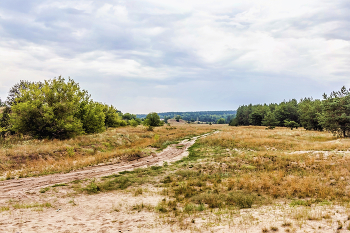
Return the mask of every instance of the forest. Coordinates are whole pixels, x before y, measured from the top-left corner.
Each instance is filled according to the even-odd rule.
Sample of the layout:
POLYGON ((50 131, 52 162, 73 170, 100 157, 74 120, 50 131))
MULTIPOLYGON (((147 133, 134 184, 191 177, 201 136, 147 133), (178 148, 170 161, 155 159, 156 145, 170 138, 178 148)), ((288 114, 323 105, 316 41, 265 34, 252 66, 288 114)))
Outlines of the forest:
POLYGON ((284 101, 278 104, 274 103, 269 104, 245 105, 240 106, 237 110, 236 117, 231 120, 229 124, 232 126, 246 125, 267 126, 269 130, 277 126, 282 126, 293 128, 303 127, 307 130, 317 130, 319 131, 326 130, 340 136, 346 137, 350 136, 350 91, 343 86, 340 91, 333 91, 330 95, 324 94, 322 100, 310 98, 305 98, 298 101, 294 99, 288 101, 284 101))

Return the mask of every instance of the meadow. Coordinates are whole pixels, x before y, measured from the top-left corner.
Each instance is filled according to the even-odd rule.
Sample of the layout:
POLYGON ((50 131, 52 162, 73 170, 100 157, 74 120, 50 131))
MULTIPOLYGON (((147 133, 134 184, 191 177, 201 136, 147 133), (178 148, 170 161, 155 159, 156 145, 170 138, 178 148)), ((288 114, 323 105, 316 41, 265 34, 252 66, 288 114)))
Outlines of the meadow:
MULTIPOLYGON (((41 189, 39 194, 46 204, 46 197, 64 193, 65 197, 78 199, 87 196, 98 199, 100 195, 122 195, 127 198, 117 206, 113 205, 112 211, 119 215, 137 216, 142 213, 146 215, 155 214, 156 223, 151 229, 161 229, 166 226, 172 231, 186 231, 191 232, 216 231, 219 226, 237 227, 243 226, 251 232, 273 232, 283 228, 286 232, 301 232, 307 228, 314 229, 327 229, 332 232, 350 228, 350 171, 350 139, 336 137, 327 132, 310 131, 300 128, 292 130, 288 128, 278 127, 273 130, 268 130, 264 127, 252 126, 233 127, 225 125, 214 125, 180 124, 169 126, 157 127, 153 133, 139 126, 135 128, 129 127, 109 130, 101 134, 84 136, 64 141, 21 141, 11 146, 6 146, 1 149, 2 161, 7 160, 6 166, 2 163, 3 172, 13 174, 23 167, 26 175, 39 175, 54 172, 66 172, 86 166, 112 161, 132 160, 165 148, 169 144, 177 142, 182 139, 205 133, 212 132, 209 136, 199 139, 189 150, 189 156, 173 163, 165 163, 161 166, 150 166, 95 179, 77 180, 71 183, 59 184, 41 189), (136 198, 142 198, 142 202, 134 203, 136 198), (147 203, 146 198, 159 201, 147 203), (271 219, 279 219, 270 224, 271 219), (20 155, 27 159, 18 159, 20 155)), ((14 209, 10 204, 3 211, 14 209)), ((151 226, 140 225, 139 228, 151 226)))
POLYGON ((97 134, 79 136, 75 138, 67 140, 37 140, 24 137, 11 136, 1 140, 0 155, 0 178, 2 173, 2 179, 9 179, 68 172, 86 167, 103 163, 116 163, 122 161, 134 160, 151 154, 183 139, 199 135, 216 129, 207 125, 180 125, 178 126, 167 126, 154 128, 154 131, 147 131, 144 126, 130 127, 110 128, 103 133, 97 134))

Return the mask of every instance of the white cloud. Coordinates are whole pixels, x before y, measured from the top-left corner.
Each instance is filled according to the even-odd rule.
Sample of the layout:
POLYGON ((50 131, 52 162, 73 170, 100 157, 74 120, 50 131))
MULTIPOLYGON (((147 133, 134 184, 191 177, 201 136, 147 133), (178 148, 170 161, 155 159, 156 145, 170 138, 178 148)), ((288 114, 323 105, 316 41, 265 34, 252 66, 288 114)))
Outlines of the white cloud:
MULTIPOLYGON (((349 8, 345 0, 328 1, 322 0, 299 0, 290 2, 270 0, 266 1, 251 0, 247 1, 216 1, 210 0, 178 1, 144 0, 125 1, 109 0, 93 1, 73 0, 49 1, 35 0, 26 2, 22 6, 15 2, 6 1, 0 2, 0 53, 5 55, 0 58, 0 95, 4 98, 9 87, 21 79, 40 80, 51 78, 58 75, 70 76, 85 83, 97 95, 96 99, 108 98, 116 93, 100 93, 95 85, 98 81, 105 87, 123 81, 123 88, 128 91, 115 98, 116 104, 129 109, 129 104, 135 101, 142 111, 151 111, 156 104, 167 110, 167 102, 179 109, 190 106, 190 102, 181 103, 176 101, 175 92, 181 93, 181 98, 194 99, 201 105, 199 96, 204 94, 197 88, 199 83, 210 82, 201 88, 216 97, 223 94, 218 80, 235 85, 239 85, 238 89, 243 90, 250 85, 274 82, 270 90, 279 89, 277 79, 292 78, 297 83, 315 83, 309 86, 310 94, 327 92, 344 84, 350 84, 348 77, 350 73, 350 36, 347 29, 350 25, 349 8), (123 95, 128 95, 125 104, 117 102, 123 95), (188 92, 183 92, 184 88, 181 84, 190 86, 188 92), (138 88, 137 96, 131 89, 138 88), (325 91, 317 89, 326 85, 325 91)), ((232 109, 238 104, 227 98, 222 106, 232 109)), ((265 89, 257 94, 256 102, 262 102, 265 89)), ((276 92, 272 97, 281 100, 287 98, 276 92)), ((294 98, 309 96, 307 87, 300 95, 294 98)), ((217 107, 212 103, 206 108, 211 109, 217 107)), ((239 99, 238 94, 233 94, 229 97, 239 99)), ((197 105, 193 102, 190 107, 197 105)))

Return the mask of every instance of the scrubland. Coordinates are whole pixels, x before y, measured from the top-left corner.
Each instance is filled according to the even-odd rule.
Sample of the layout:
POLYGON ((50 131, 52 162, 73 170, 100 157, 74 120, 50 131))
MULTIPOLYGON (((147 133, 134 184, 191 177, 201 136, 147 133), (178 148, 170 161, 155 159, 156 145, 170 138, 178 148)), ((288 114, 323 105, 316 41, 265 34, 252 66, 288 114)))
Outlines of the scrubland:
MULTIPOLYGON (((26 148, 39 154, 35 149, 35 143, 49 156, 50 147, 57 151, 61 148, 60 157, 53 158, 51 165, 65 161, 71 161, 90 158, 96 158, 93 163, 105 161, 96 159, 98 154, 106 154, 106 159, 124 157, 132 159, 134 155, 125 153, 132 150, 141 152, 152 151, 151 147, 163 148, 171 142, 196 134, 217 130, 219 131, 199 140, 189 149, 189 156, 171 164, 165 163, 161 166, 154 166, 127 171, 98 179, 82 180, 43 189, 39 195, 42 203, 49 203, 53 196, 60 196, 76 200, 77 205, 85 206, 83 200, 99 200, 102 196, 117 201, 103 210, 113 214, 110 228, 106 228, 106 232, 118 229, 147 232, 284 232, 333 232, 350 230, 350 171, 350 139, 338 138, 327 132, 308 131, 300 129, 277 128, 273 130, 267 130, 263 127, 232 127, 220 125, 184 125, 171 130, 168 125, 158 129, 154 132, 146 132, 138 128, 118 129, 99 135, 85 136, 86 144, 81 142, 83 138, 62 142, 36 142, 26 148), (127 223, 117 219, 134 219, 127 223), (70 156, 68 148, 72 147, 74 153, 70 156), (114 146, 119 139, 123 144, 114 146), (103 143, 108 143, 114 147, 108 147, 103 143), (93 154, 94 147, 100 148, 93 154), (90 149, 89 153, 83 151, 90 149)), ((18 148, 26 146, 24 141, 8 149, 11 154, 8 161, 14 161, 16 151, 24 151, 18 148)), ((10 205, 3 205, 3 214, 15 209, 10 205)), ((50 161, 41 155, 40 160, 44 165, 50 161)), ((4 170, 19 168, 7 166, 4 170)), ((38 166, 36 171, 45 171, 38 166)), ((59 207, 53 201, 52 206, 59 207)), ((29 163, 22 163, 29 167, 29 163)), ((77 169, 72 165, 71 169, 77 169)))
POLYGON ((80 136, 69 140, 35 140, 27 138, 20 138, 13 136, 2 140, 0 151, 0 177, 2 173, 2 179, 7 179, 50 174, 54 173, 67 172, 85 167, 108 162, 116 162, 135 159, 149 155, 157 150, 163 149, 169 145, 185 138, 191 137, 205 133, 215 129, 207 125, 192 125, 188 126, 182 125, 177 126, 167 126, 154 128, 154 131, 147 131, 145 127, 140 126, 136 127, 123 127, 114 129, 110 128, 106 132, 98 134, 80 136))

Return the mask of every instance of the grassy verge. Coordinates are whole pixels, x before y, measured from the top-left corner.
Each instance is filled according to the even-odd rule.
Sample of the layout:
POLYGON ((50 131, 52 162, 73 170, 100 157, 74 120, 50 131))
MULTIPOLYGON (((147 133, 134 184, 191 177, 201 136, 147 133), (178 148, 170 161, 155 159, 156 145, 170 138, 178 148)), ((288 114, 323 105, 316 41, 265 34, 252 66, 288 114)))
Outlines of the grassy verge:
POLYGON ((216 127, 205 125, 186 125, 169 128, 165 126, 163 127, 158 127, 152 132, 147 131, 140 126, 135 128, 131 127, 127 127, 112 129, 100 134, 80 136, 74 139, 61 141, 35 140, 20 141, 12 144, 2 144, 0 148, 0 171, 3 175, 3 179, 7 179, 44 175, 63 172, 68 172, 88 166, 109 162, 117 162, 125 160, 131 160, 149 155, 154 152, 154 148, 161 150, 165 148, 170 144, 175 143, 185 138, 200 135, 204 133, 212 131, 216 127))

